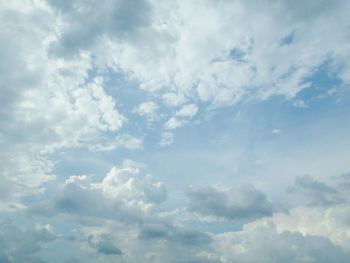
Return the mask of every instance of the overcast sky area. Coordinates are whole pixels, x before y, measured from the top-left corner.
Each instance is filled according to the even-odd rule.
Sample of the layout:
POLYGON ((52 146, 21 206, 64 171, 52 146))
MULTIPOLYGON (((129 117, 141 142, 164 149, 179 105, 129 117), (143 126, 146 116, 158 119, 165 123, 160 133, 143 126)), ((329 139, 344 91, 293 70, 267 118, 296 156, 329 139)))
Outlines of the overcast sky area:
POLYGON ((43 0, 0 0, 0 263, 336 263, 350 263, 350 0, 43 0))

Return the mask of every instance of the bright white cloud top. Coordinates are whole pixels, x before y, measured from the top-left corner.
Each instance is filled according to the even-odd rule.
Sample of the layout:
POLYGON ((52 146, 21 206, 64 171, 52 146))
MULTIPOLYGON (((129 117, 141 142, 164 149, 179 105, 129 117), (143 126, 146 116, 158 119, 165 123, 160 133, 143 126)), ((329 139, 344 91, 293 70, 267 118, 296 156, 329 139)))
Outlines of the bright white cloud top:
POLYGON ((350 90, 350 0, 293 1, 221 0, 100 0, 0 0, 0 263, 78 263, 82 262, 217 263, 268 263, 291 262, 350 263, 350 90))

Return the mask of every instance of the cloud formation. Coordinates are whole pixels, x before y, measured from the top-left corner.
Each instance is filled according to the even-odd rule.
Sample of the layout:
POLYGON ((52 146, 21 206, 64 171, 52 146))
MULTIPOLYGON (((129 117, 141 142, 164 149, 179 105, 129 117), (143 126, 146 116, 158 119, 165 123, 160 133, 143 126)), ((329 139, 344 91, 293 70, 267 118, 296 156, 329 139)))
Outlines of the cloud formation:
POLYGON ((102 262, 106 263, 223 262, 348 262, 350 257, 350 174, 336 175, 348 169, 349 143, 348 136, 350 129, 346 117, 349 112, 350 57, 349 0, 293 1, 281 0, 277 1, 153 0, 13 0, 0 3, 0 262, 13 263, 102 262))
POLYGON ((198 189, 191 189, 187 192, 190 200, 189 209, 194 212, 198 213, 205 216, 211 216, 231 220, 250 220, 271 215, 273 211, 272 204, 267 199, 266 195, 250 185, 242 185, 244 186, 228 189, 230 190, 221 190, 210 187, 198 189))

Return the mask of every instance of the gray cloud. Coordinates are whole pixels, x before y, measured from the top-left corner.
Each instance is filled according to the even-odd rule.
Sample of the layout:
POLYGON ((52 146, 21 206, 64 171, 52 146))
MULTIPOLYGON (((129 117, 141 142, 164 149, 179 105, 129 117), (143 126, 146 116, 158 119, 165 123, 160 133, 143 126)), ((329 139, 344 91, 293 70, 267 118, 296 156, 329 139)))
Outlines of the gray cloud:
POLYGON ((121 255, 123 254, 121 250, 115 245, 113 240, 108 234, 104 234, 97 236, 97 237, 92 234, 89 234, 87 238, 88 240, 89 245, 97 250, 97 252, 102 254, 109 255, 121 255))
POLYGON ((180 243, 186 245, 191 246, 195 246, 208 244, 212 242, 211 236, 207 234, 202 232, 174 226, 170 225, 160 224, 150 224, 142 226, 139 236, 140 239, 145 240, 150 240, 155 239, 166 240, 180 243))
POLYGON ((232 188, 229 190, 219 190, 212 187, 193 189, 188 190, 188 196, 190 200, 189 209, 194 212, 207 216, 212 216, 232 220, 241 220, 239 219, 250 220, 271 215, 273 211, 272 205, 267 199, 265 194, 250 185, 245 185, 236 188, 232 188))
POLYGON ((318 181, 314 179, 309 175, 302 175, 304 176, 299 176, 295 177, 294 186, 288 187, 287 192, 294 195, 295 202, 300 204, 305 203, 308 205, 332 205, 341 203, 345 202, 345 200, 340 192, 336 188, 332 187, 327 184, 323 182, 318 181))
POLYGON ((51 230, 48 226, 40 226, 32 227, 24 229, 19 228, 9 221, 5 221, 0 223, 0 262, 9 263, 44 262, 44 261, 36 256, 35 253, 41 250, 41 245, 45 243, 51 242, 57 239, 57 237, 51 230))
POLYGON ((54 9, 67 25, 56 43, 53 44, 52 50, 60 56, 71 56, 76 54, 93 46, 99 40, 104 41, 103 37, 111 38, 120 41, 132 39, 138 31, 147 26, 151 22, 152 9, 150 3, 146 0, 103 0, 98 2, 94 1, 76 1, 72 2, 52 0, 48 0, 49 5, 54 9))

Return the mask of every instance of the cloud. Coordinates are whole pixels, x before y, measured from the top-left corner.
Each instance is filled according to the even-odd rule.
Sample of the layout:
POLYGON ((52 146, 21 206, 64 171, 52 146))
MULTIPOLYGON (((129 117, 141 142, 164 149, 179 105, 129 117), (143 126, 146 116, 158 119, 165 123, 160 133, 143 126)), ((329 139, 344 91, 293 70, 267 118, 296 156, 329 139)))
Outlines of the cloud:
POLYGON ((113 139, 109 138, 101 138, 99 143, 89 146, 90 149, 94 151, 100 151, 102 152, 107 151, 111 151, 120 148, 125 148, 130 150, 137 149, 141 149, 143 144, 142 139, 130 136, 131 135, 120 135, 113 139))
POLYGON ((257 218, 271 215, 273 211, 272 205, 268 200, 264 193, 261 192, 250 185, 243 185, 243 186, 226 190, 220 190, 212 187, 193 189, 188 190, 188 196, 190 200, 189 207, 190 211, 206 216, 219 218, 229 220, 252 220, 257 218))
POLYGON ((198 107, 194 104, 187 104, 177 111, 175 113, 164 125, 165 129, 170 130, 178 128, 184 125, 185 124, 196 115, 198 111, 198 107))
MULTIPOLYGON (((104 150, 115 149, 115 144, 107 145, 98 142, 106 133, 113 133, 113 139, 128 120, 112 92, 107 92, 105 80, 117 75, 135 81, 141 90, 149 92, 156 104, 162 103, 173 110, 163 127, 168 130, 179 128, 188 122, 200 110, 210 109, 233 104, 246 99, 264 99, 277 95, 292 98, 300 91, 311 86, 313 73, 328 60, 337 68, 332 74, 347 84, 349 80, 349 61, 347 13, 348 5, 347 1, 333 2, 306 3, 301 6, 282 1, 275 3, 270 2, 268 8, 253 1, 220 3, 209 1, 199 7, 195 2, 167 1, 159 3, 143 0, 104 0, 97 4, 93 1, 76 1, 70 4, 66 1, 49 0, 45 1, 14 1, 1 3, 0 19, 4 27, 0 34, 2 60, 0 64, 1 107, 0 116, 2 121, 0 141, 2 149, 9 149, 1 154, 1 179, 7 182, 17 193, 7 197, 7 206, 20 205, 21 198, 42 190, 44 183, 52 179, 53 164, 47 156, 58 150, 95 145, 104 150), (327 24, 322 17, 326 15, 338 18, 327 24), (313 15, 305 16, 307 10, 313 15)), ((128 146, 137 149, 135 141, 128 146)))
POLYGON ((350 207, 350 201, 349 188, 346 186, 350 179, 346 176, 338 176, 334 177, 330 184, 318 181, 309 176, 296 177, 297 184, 302 185, 302 189, 298 189, 289 199, 293 198, 297 200, 297 205, 286 213, 277 213, 272 216, 271 221, 273 221, 279 232, 284 231, 299 232, 305 235, 316 235, 328 238, 335 244, 341 247, 347 251, 350 251, 350 246, 348 245, 350 241, 350 226, 348 222, 350 207))
POLYGON ((21 198, 27 196, 44 192, 43 184, 53 179, 52 171, 54 163, 48 158, 49 154, 59 149, 81 146, 96 143, 101 133, 118 131, 127 119, 117 109, 113 98, 106 93, 103 86, 103 77, 90 78, 88 72, 92 67, 92 61, 90 56, 86 54, 81 54, 74 59, 68 60, 52 58, 48 53, 47 48, 55 36, 55 18, 49 8, 43 2, 21 1, 16 3, 1 3, 0 20, 4 27, 0 34, 2 57, 5 59, 0 62, 1 90, 0 100, 2 107, 0 111, 0 116, 2 124, 0 130, 0 147, 7 150, 1 152, 0 171, 0 179, 8 184, 13 192, 1 206, 8 208, 22 207, 21 198))
POLYGON ((278 232, 275 225, 267 222, 257 221, 246 225, 242 231, 229 233, 229 232, 217 235, 217 246, 218 253, 221 253, 221 262, 266 262, 325 262, 335 262, 339 263, 348 261, 349 255, 341 247, 334 245, 327 237, 308 235, 303 235, 297 232, 293 233, 288 231, 278 232))
POLYGON ((180 119, 176 117, 172 117, 165 123, 164 128, 168 130, 172 130, 180 127, 184 125, 187 121, 182 119, 180 119))
MULTIPOLYGON (((114 0, 38 1, 25 0, 0 2, 0 105, 0 203, 1 217, 16 218, 16 223, 4 222, 0 224, 0 262, 46 262, 62 251, 75 262, 233 262, 348 262, 350 248, 349 185, 348 176, 324 182, 310 176, 298 176, 288 191, 287 199, 278 213, 264 193, 250 185, 221 189, 210 187, 188 189, 188 208, 184 208, 186 199, 178 193, 184 174, 174 181, 166 176, 177 173, 165 163, 157 166, 163 178, 174 184, 169 185, 171 201, 165 204, 168 192, 164 184, 146 173, 140 165, 128 161, 105 172, 114 160, 133 153, 126 151, 151 146, 141 158, 159 161, 152 145, 158 139, 160 147, 174 143, 175 130, 229 105, 235 106, 246 105, 274 97, 290 100, 290 104, 308 111, 308 99, 298 95, 306 89, 312 90, 317 83, 319 69, 325 67, 332 79, 332 94, 350 83, 350 65, 348 1, 307 1, 301 4, 294 1, 268 1, 263 4, 255 0, 239 1, 178 1, 114 0), (89 156, 93 163, 83 167, 80 161, 81 155, 89 156), (67 151, 72 156, 73 170, 62 157, 67 151), (136 114, 147 119, 146 123, 132 120, 136 114), (78 230, 77 238, 68 239, 73 228, 78 230), (57 226, 62 235, 54 233, 51 223, 57 226), (50 223, 29 225, 42 219, 50 223)), ((275 123, 283 118, 271 116, 268 130, 278 134, 283 128, 283 135, 269 139, 282 140, 292 132, 288 123, 275 123)), ((260 135, 247 146, 249 155, 255 146, 267 147, 260 135)), ((220 112, 216 128, 221 128, 226 114, 220 112)), ((281 189, 272 189, 268 196, 275 196, 281 189)), ((164 151, 181 149, 182 145, 164 151)), ((212 168, 228 160, 220 160, 212 168)))
POLYGON ((87 50, 94 46, 98 40, 102 41, 105 35, 119 41, 135 41, 135 35, 138 35, 142 29, 150 23, 152 7, 147 0, 134 0, 130 1, 118 0, 104 0, 98 4, 93 1, 79 1, 71 3, 54 0, 48 0, 47 2, 60 17, 63 21, 62 25, 59 32, 61 33, 57 42, 52 45, 52 50, 58 55, 68 57, 78 54, 82 51, 87 50))
POLYGON ((198 111, 198 107, 194 104, 186 104, 188 105, 184 105, 180 110, 176 111, 175 116, 180 117, 184 117, 193 118, 196 114, 198 111))
POLYGON ((167 262, 175 258, 177 262, 292 262, 348 262, 350 247, 350 226, 348 222, 349 207, 348 199, 345 199, 348 188, 342 187, 349 177, 345 176, 334 178, 336 184, 326 184, 307 177, 296 177, 298 184, 325 192, 337 191, 343 195, 346 202, 331 204, 327 206, 312 205, 295 207, 284 211, 275 212, 264 194, 250 185, 223 190, 210 187, 204 188, 190 189, 188 193, 190 200, 189 211, 195 213, 185 215, 179 211, 165 211, 156 207, 164 200, 163 194, 148 197, 148 193, 160 192, 155 181, 149 184, 138 170, 137 164, 127 160, 121 167, 112 169, 102 181, 94 182, 87 176, 72 176, 66 182, 60 194, 54 197, 56 209, 65 215, 71 215, 74 222, 83 226, 82 230, 83 240, 78 237, 74 239, 81 247, 85 243, 104 259, 115 256, 124 262, 137 262, 144 258, 156 262, 167 262), (206 217, 229 220, 242 220, 242 228, 234 231, 216 229, 217 220, 201 221, 206 217), (143 209, 148 206, 153 206, 153 209, 143 209), (88 218, 96 218, 90 222, 88 218), (144 189, 154 189, 149 191, 144 189))
POLYGON ((101 253, 107 255, 121 255, 123 254, 121 250, 114 244, 113 240, 109 235, 105 234, 99 236, 95 236, 91 233, 87 235, 88 242, 92 247, 96 249, 98 253, 101 253))
POLYGON ((322 2, 316 4, 290 5, 288 1, 270 2, 265 6, 252 1, 218 3, 214 1, 208 1, 199 7, 195 2, 167 1, 155 4, 142 1, 126 5, 126 10, 133 10, 132 5, 137 4, 144 9, 138 8, 135 21, 129 21, 129 26, 120 32, 119 22, 127 18, 122 14, 117 22, 112 19, 124 2, 119 5, 112 1, 104 1, 102 5, 95 6, 89 2, 84 4, 84 11, 78 12, 76 7, 60 8, 63 20, 70 26, 63 29, 58 43, 74 51, 77 47, 83 50, 87 48, 96 55, 101 63, 130 75, 140 81, 140 88, 161 95, 168 106, 180 105, 184 100, 175 98, 198 99, 218 107, 233 104, 248 97, 259 99, 265 99, 274 95, 281 95, 287 98, 292 98, 300 91, 311 86, 310 79, 316 69, 331 58, 335 63, 345 66, 343 71, 335 73, 346 83, 348 72, 347 26, 346 1, 334 3, 322 2), (330 23, 323 22, 322 15, 334 16, 338 18, 330 23), (313 15, 306 18, 304 10, 309 10, 313 15), (79 37, 79 41, 67 41, 72 34, 74 39, 79 37), (87 16, 88 11, 94 9, 94 16, 87 16), (84 15, 88 17, 87 21, 79 19, 84 15), (103 35, 105 41, 95 41, 103 35), (248 16, 249 22, 242 23, 248 16), (117 30, 110 30, 113 26, 117 30))
POLYGON ((314 179, 309 175, 302 175, 304 176, 299 176, 295 178, 295 182, 294 186, 288 188, 288 193, 293 194, 296 201, 297 200, 301 203, 314 206, 317 205, 330 205, 344 202, 345 201, 340 192, 323 182, 318 181, 314 179))
POLYGON ((157 117, 157 113, 158 107, 155 103, 151 101, 147 101, 147 102, 140 103, 136 109, 134 109, 135 112, 141 116, 142 116, 146 117, 149 121, 153 121, 157 117))
POLYGON ((212 243, 211 236, 205 233, 198 231, 191 230, 162 224, 149 224, 142 227, 139 236, 140 239, 147 240, 156 240, 156 239, 172 241, 173 242, 178 242, 190 246, 195 246, 212 243))
POLYGON ((170 107, 174 107, 179 106, 185 102, 186 100, 184 94, 180 93, 176 93, 170 92, 171 93, 166 93, 162 95, 162 99, 165 104, 166 105, 170 107))
POLYGON ((171 132, 163 132, 161 135, 160 145, 162 146, 166 146, 171 145, 174 141, 174 134, 171 132))
POLYGON ((142 221, 144 217, 156 210, 156 205, 162 202, 166 199, 167 192, 163 183, 155 180, 149 175, 142 175, 140 170, 135 163, 126 160, 121 167, 113 167, 103 179, 101 182, 93 182, 91 177, 85 175, 77 176, 72 176, 68 178, 62 188, 54 197, 52 201, 44 201, 30 208, 30 212, 34 214, 50 215, 60 213, 68 214, 80 218, 89 217, 97 219, 113 219, 128 222, 142 221))
POLYGON ((25 229, 19 228, 9 221, 4 221, 0 223, 0 262, 12 263, 39 262, 45 262, 38 257, 34 254, 42 249, 41 245, 46 243, 53 242, 57 237, 49 225, 42 226, 40 225, 29 227, 25 229))
POLYGON ((308 105, 304 102, 306 101, 301 100, 297 100, 295 101, 294 101, 293 105, 298 108, 308 108, 308 105))

